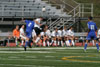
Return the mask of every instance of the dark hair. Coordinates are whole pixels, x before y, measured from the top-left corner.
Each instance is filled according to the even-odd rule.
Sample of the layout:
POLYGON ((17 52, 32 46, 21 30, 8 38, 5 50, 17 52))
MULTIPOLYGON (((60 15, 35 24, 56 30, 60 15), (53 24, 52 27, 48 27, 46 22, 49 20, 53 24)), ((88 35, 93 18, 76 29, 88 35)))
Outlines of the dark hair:
POLYGON ((89 20, 93 20, 93 17, 89 16, 91 17, 88 17, 89 20))

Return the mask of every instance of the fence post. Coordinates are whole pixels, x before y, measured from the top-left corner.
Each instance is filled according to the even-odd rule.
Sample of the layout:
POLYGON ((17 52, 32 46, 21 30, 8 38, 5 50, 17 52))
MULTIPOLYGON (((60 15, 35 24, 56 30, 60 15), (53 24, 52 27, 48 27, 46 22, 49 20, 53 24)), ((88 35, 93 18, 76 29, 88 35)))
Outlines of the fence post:
POLYGON ((79 3, 79 17, 81 17, 81 5, 79 3))
POLYGON ((2 20, 3 22, 4 10, 4 5, 2 5, 2 20))
POLYGON ((93 18, 93 2, 91 5, 91 15, 93 18))

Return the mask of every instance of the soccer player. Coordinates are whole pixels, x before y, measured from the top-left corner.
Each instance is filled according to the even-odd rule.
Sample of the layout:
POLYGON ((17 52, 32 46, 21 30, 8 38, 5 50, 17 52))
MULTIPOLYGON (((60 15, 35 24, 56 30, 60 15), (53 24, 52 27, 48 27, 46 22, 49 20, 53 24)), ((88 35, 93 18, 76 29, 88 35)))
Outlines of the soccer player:
POLYGON ((25 33, 24 30, 25 26, 23 24, 22 27, 20 29, 20 36, 22 41, 21 42, 21 46, 23 46, 24 42, 26 39, 25 33))
POLYGON ((89 40, 93 39, 96 45, 98 53, 99 51, 99 46, 96 40, 97 39, 95 31, 96 32, 97 32, 97 28, 96 23, 91 20, 94 18, 90 17, 88 19, 89 22, 87 23, 88 27, 88 33, 86 38, 86 42, 84 48, 85 53, 86 52, 87 44, 88 44, 88 40, 89 40))
POLYGON ((34 21, 28 20, 23 20, 22 18, 22 21, 26 23, 26 33, 27 41, 26 39, 24 50, 26 51, 27 44, 31 49, 31 42, 32 36, 32 32, 34 28, 34 24, 37 23, 38 25, 38 22, 37 22, 33 20, 34 21))
POLYGON ((36 23, 35 24, 34 29, 38 37, 38 35, 39 35, 41 31, 40 26, 43 24, 39 23, 44 19, 42 18, 39 18, 35 19, 35 22, 38 22, 36 23))
POLYGON ((58 34, 58 29, 56 27, 54 31, 52 31, 52 39, 53 37, 52 42, 51 44, 55 44, 53 46, 57 47, 55 46, 57 46, 58 34))
POLYGON ((15 29, 13 31, 13 36, 15 40, 16 46, 18 46, 18 42, 20 41, 20 35, 19 26, 17 25, 15 29))
POLYGON ((72 26, 67 32, 68 38, 70 42, 71 44, 72 42, 72 46, 75 46, 74 39, 74 32, 71 30, 73 30, 72 26))
POLYGON ((58 31, 58 46, 63 46, 63 40, 62 42, 63 32, 63 28, 60 28, 58 31))
POLYGON ((45 27, 46 29, 46 33, 45 31, 47 38, 47 43, 48 47, 51 46, 51 34, 50 29, 49 31, 47 24, 45 27))
POLYGON ((100 29, 98 29, 98 36, 97 37, 100 43, 100 29))

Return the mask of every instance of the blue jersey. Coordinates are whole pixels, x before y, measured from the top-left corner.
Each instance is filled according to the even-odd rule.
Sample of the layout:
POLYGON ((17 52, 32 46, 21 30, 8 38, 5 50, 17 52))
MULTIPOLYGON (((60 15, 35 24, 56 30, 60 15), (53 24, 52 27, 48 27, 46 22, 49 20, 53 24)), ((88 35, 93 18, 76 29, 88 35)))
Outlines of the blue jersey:
POLYGON ((26 27, 26 32, 32 32, 34 27, 34 21, 26 20, 25 19, 26 27))
POLYGON ((88 22, 88 27, 89 31, 88 35, 86 39, 89 40, 91 40, 92 37, 94 40, 97 38, 95 33, 97 29, 96 23, 92 22, 94 21, 89 21, 91 22, 88 22))
POLYGON ((88 26, 89 32, 95 32, 97 29, 96 23, 92 22, 94 21, 89 21, 91 22, 88 22, 88 26))

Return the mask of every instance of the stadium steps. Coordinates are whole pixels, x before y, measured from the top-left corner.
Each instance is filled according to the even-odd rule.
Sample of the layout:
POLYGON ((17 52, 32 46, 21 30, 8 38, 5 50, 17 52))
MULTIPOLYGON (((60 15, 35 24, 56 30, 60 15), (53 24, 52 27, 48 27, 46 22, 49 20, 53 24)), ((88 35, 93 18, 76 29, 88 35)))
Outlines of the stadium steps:
POLYGON ((38 0, 0 0, 0 9, 1 9, 0 12, 0 14, 1 12, 0 16, 8 16, 6 17, 11 16, 22 16, 21 12, 22 14, 22 6, 24 6, 24 13, 25 15, 23 16, 30 16, 32 15, 27 15, 30 14, 33 12, 34 15, 33 15, 31 16, 35 16, 41 15, 42 17, 41 13, 42 14, 42 9, 44 5, 46 9, 46 13, 45 11, 46 14, 44 15, 48 17, 53 16, 53 17, 56 16, 60 16, 61 17, 62 16, 67 17, 68 15, 64 12, 61 11, 61 9, 57 9, 56 7, 51 5, 52 4, 48 4, 44 1, 38 0), (4 5, 5 5, 4 12, 3 10, 4 14, 3 12, 4 15, 1 15, 2 14, 2 7, 1 6, 4 5), (35 13, 37 14, 39 15, 35 15, 35 13), (40 13, 38 12, 39 10, 40 12, 40 13), (26 11, 27 13, 27 14, 25 13, 26 11))

